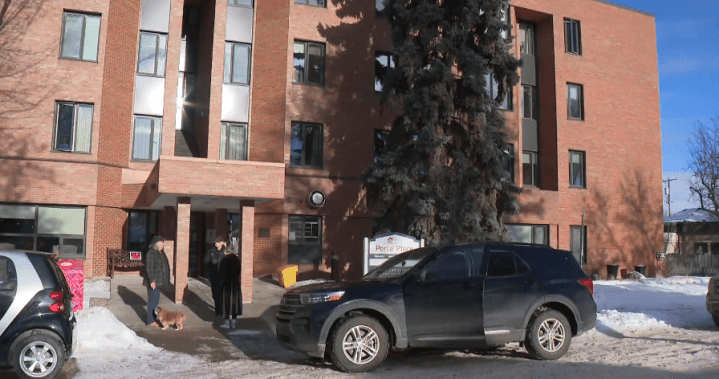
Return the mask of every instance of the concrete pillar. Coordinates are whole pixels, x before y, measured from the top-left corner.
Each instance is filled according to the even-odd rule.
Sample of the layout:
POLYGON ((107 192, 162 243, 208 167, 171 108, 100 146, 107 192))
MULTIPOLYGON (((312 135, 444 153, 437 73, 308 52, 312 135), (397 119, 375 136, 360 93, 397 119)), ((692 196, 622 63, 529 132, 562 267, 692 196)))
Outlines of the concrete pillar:
POLYGON ((241 279, 241 284, 243 303, 251 303, 253 298, 253 275, 254 243, 254 222, 255 214, 254 201, 250 200, 242 200, 240 203, 240 213, 239 217, 240 223, 240 234, 238 250, 242 264, 241 279))
MULTIPOLYGON (((222 236, 228 238, 227 209, 221 208, 215 209, 215 236, 222 236)), ((208 241, 208 243, 214 243, 214 241, 208 241)))
POLYGON ((179 197, 177 200, 177 221, 175 251, 175 265, 174 299, 176 304, 182 304, 188 281, 189 259, 190 227, 190 218, 191 206, 189 197, 179 197))
POLYGON ((159 235, 163 237, 167 240, 164 246, 164 251, 170 264, 170 276, 174 284, 175 262, 175 243, 176 237, 175 233, 176 225, 176 212, 174 208, 166 205, 162 213, 162 220, 159 226, 159 235))

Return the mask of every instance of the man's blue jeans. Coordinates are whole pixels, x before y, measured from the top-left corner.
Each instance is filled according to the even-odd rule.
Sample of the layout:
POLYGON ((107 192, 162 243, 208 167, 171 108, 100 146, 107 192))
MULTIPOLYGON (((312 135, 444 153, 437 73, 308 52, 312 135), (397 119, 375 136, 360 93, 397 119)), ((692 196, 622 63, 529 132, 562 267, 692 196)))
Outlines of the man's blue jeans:
POLYGON ((156 322, 154 312, 157 307, 159 303, 161 291, 157 285, 155 289, 153 289, 149 286, 147 288, 148 297, 147 320, 147 326, 155 322, 156 322))

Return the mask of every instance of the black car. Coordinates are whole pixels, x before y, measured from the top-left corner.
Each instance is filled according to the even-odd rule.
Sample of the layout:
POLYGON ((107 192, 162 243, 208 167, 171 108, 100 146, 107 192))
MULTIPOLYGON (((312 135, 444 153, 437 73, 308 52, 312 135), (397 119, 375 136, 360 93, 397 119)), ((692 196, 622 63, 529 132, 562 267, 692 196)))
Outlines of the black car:
POLYGON ((71 356, 76 338, 76 321, 71 304, 72 294, 63 274, 54 256, 42 253, 0 250, 0 366, 5 367, 11 366, 20 378, 53 378, 59 375, 66 359, 71 356))
POLYGON ((390 349, 400 350, 417 347, 430 347, 454 349, 471 348, 490 348, 510 342, 521 342, 530 354, 539 359, 559 359, 569 349, 572 337, 593 329, 596 321, 596 305, 593 298, 593 283, 581 268, 571 253, 542 246, 486 242, 436 248, 421 248, 395 256, 357 282, 333 282, 308 285, 289 290, 282 298, 277 315, 277 335, 280 345, 320 359, 328 356, 340 370, 357 372, 372 370, 381 364, 390 349))

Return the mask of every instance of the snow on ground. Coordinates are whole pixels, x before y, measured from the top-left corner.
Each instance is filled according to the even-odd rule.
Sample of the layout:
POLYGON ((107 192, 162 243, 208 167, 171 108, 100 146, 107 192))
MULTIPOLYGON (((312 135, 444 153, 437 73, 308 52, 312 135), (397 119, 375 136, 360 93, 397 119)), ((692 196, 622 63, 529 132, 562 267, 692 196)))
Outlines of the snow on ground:
POLYGON ((176 378, 280 378, 287 377, 312 379, 325 378, 401 378, 421 376, 437 378, 470 377, 512 378, 577 377, 591 376, 595 378, 631 378, 648 377, 711 378, 719 376, 719 331, 713 324, 704 303, 709 278, 673 277, 665 279, 646 278, 638 280, 594 281, 594 297, 598 307, 598 319, 596 328, 574 339, 567 355, 558 361, 543 362, 527 359, 526 352, 516 344, 511 344, 495 353, 461 352, 418 354, 391 354, 386 362, 375 371, 367 374, 342 374, 328 367, 299 358, 275 359, 246 359, 234 361, 210 362, 197 357, 165 351, 150 344, 121 323, 107 309, 95 307, 78 312, 79 337, 76 358, 77 369, 72 378, 176 378))

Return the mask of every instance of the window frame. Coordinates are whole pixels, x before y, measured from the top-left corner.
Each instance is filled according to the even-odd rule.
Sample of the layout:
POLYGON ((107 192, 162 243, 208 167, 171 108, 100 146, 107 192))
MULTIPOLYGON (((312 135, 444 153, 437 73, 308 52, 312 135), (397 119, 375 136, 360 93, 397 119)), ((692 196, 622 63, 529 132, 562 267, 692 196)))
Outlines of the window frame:
POLYGON ((495 93, 495 87, 497 88, 496 92, 498 92, 498 85, 496 85, 496 79, 492 73, 485 74, 486 88, 487 93, 491 100, 497 105, 498 109, 508 111, 513 111, 513 87, 508 87, 507 90, 504 101, 501 103, 496 101, 497 94, 495 93), (504 105, 506 102, 506 106, 504 105))
MULTIPOLYGON (((505 227, 519 226, 530 227, 531 240, 530 242, 518 241, 513 241, 515 242, 524 243, 528 243, 543 246, 550 246, 549 239, 550 238, 549 231, 549 224, 532 224, 510 223, 506 223, 505 227), (541 229, 543 232, 543 238, 545 239, 545 243, 540 243, 536 242, 535 235, 536 231, 541 229)), ((511 231, 510 236, 511 238, 511 231)))
POLYGON ((568 18, 564 18, 565 46, 565 53, 581 56, 582 54, 581 31, 581 22, 578 20, 568 18))
POLYGON ((519 22, 520 31, 520 35, 518 39, 520 50, 520 54, 524 54, 534 56, 536 51, 536 29, 534 24, 526 21, 519 22), (523 44, 529 47, 527 52, 523 52, 523 44), (528 27, 523 28, 524 24, 528 27))
POLYGON ((234 4, 231 2, 236 1, 242 1, 240 0, 228 0, 228 6, 242 7, 247 8, 254 8, 254 1, 252 0, 250 0, 250 5, 238 4, 234 4))
POLYGON ((161 33, 150 31, 141 30, 138 37, 138 45, 137 60, 136 75, 164 78, 167 70, 167 52, 169 36, 165 33, 161 33), (141 58, 140 55, 142 51, 142 35, 151 35, 155 36, 154 68, 152 73, 140 71, 141 58), (164 65, 160 65, 159 61, 162 55, 160 54, 163 50, 162 46, 163 36, 164 38, 164 65))
POLYGON ((508 142, 508 146, 506 150, 504 150, 505 155, 503 158, 504 170, 509 173, 510 177, 510 183, 515 183, 515 149, 514 144, 508 142))
POLYGON ((220 159, 224 160, 243 161, 247 161, 249 154, 248 150, 249 146, 248 139, 248 130, 249 128, 247 123, 227 122, 222 122, 221 125, 220 152, 220 159), (230 150, 230 128, 234 127, 243 128, 243 136, 244 146, 242 147, 243 155, 240 159, 231 159, 227 157, 230 150), (225 135, 221 134, 223 129, 225 130, 225 135))
POLYGON ((585 119, 584 100, 584 93, 582 84, 567 82, 567 118, 573 120, 584 121, 585 119), (573 114, 572 109, 571 88, 574 87, 577 89, 578 99, 578 108, 579 114, 577 118, 573 114))
MULTIPOLYGON (((9 232, 0 230, 0 244, 8 237, 16 237, 25 238, 32 241, 32 247, 26 250, 36 250, 41 251, 37 241, 40 239, 50 239, 54 238, 58 239, 59 246, 65 246, 65 240, 82 240, 82 253, 77 255, 65 255, 61 247, 59 254, 59 258, 84 259, 87 255, 88 211, 87 207, 77 206, 67 206, 35 204, 25 204, 3 203, 0 206, 32 208, 32 218, 21 218, 24 220, 32 220, 33 227, 31 232, 9 232), (40 232, 40 208, 53 208, 79 210, 83 210, 84 217, 83 220, 83 228, 84 234, 68 234, 40 232)), ((25 250, 25 248, 16 246, 17 249, 25 250)), ((44 252, 52 253, 52 250, 44 252)))
POLYGON ((580 188, 582 189, 587 188, 586 165, 586 152, 577 150, 569 150, 569 184, 571 188, 580 188), (574 168, 574 164, 571 158, 576 155, 580 157, 581 170, 580 172, 582 184, 580 185, 574 185, 573 175, 575 171, 574 168))
POLYGON ((381 93, 384 88, 384 81, 388 73, 396 67, 395 62, 394 55, 383 51, 375 51, 375 67, 374 78, 375 82, 374 85, 374 89, 376 93, 381 93), (378 59, 382 56, 388 58, 388 65, 383 67, 386 71, 384 76, 380 77, 377 72, 378 64, 381 65, 378 59), (380 88, 378 90, 378 84, 380 88))
POLYGON ((295 0, 295 4, 305 5, 312 6, 319 8, 327 8, 327 0, 315 0, 313 0, 318 2, 320 1, 324 4, 321 5, 317 4, 310 4, 310 2, 311 0, 295 0))
POLYGON ((92 139, 94 119, 94 104, 92 103, 61 101, 56 101, 55 106, 55 110, 53 130, 53 136, 51 148, 52 152, 83 154, 92 154, 92 139), (72 147, 68 150, 60 149, 57 148, 58 128, 60 113, 59 111, 61 106, 66 106, 70 104, 73 108, 73 112, 72 139, 70 143, 72 147), (88 136, 87 151, 77 150, 77 143, 78 113, 81 106, 89 106, 91 111, 89 131, 87 131, 88 136))
POLYGON ((130 209, 132 210, 128 210, 127 224, 127 234, 125 238, 125 246, 127 250, 138 251, 145 251, 150 241, 159 231, 159 212, 157 211, 130 209), (131 242, 130 237, 130 233, 132 226, 132 213, 141 214, 145 214, 147 222, 145 225, 145 233, 146 241, 142 242, 131 242))
POLYGON ((532 151, 524 150, 522 159, 523 181, 523 185, 532 187, 539 188, 540 184, 540 176, 539 157, 539 153, 532 151), (531 179, 532 179, 530 183, 527 182, 527 175, 525 175, 525 164, 530 164, 532 176, 531 179), (530 155, 530 162, 525 162, 524 157, 525 153, 530 155))
POLYGON ((156 116, 140 114, 135 114, 133 118, 133 131, 131 160, 139 162, 156 162, 160 157, 162 150, 162 140, 163 116, 156 116), (147 159, 135 157, 135 147, 137 128, 137 118, 147 118, 152 120, 150 138, 149 144, 150 150, 148 155, 151 157, 147 159), (159 130, 159 134, 157 138, 159 142, 158 147, 157 158, 154 158, 153 145, 153 141, 155 138, 155 133, 157 129, 156 124, 158 120, 160 121, 159 130))
POLYGON ((63 13, 60 40, 60 44, 59 59, 64 59, 78 61, 98 63, 100 53, 99 49, 101 37, 102 25, 102 14, 64 10, 63 13), (79 58, 64 56, 65 46, 66 16, 69 14, 83 16, 83 21, 80 39, 80 47, 79 58), (87 17, 94 17, 98 18, 97 43, 95 47, 95 59, 83 59, 87 27, 87 17))
POLYGON ((538 103, 538 94, 536 86, 526 85, 522 85, 522 117, 525 119, 529 119, 537 121, 538 119, 539 108, 538 103), (531 108, 529 113, 531 117, 527 117, 526 106, 527 108, 527 91, 529 88, 529 96, 530 100, 529 105, 531 108))
POLYGON ((301 81, 297 80, 297 70, 295 65, 293 63, 293 71, 292 84, 299 84, 319 86, 324 86, 326 79, 326 44, 322 43, 303 40, 294 40, 293 47, 293 62, 294 60, 294 50, 297 45, 302 45, 304 51, 303 62, 305 70, 304 70, 301 81), (316 46, 321 48, 322 56, 322 62, 320 70, 321 72, 321 79, 319 83, 309 81, 309 67, 310 55, 309 51, 310 46, 316 46))
MULTIPOLYGON (((580 225, 570 225, 570 248, 573 254, 574 250, 575 243, 574 242, 574 236, 575 232, 574 231, 578 229, 583 229, 583 236, 580 235, 580 238, 583 238, 582 242, 583 246, 583 255, 581 252, 581 245, 579 254, 581 257, 582 262, 578 262, 582 265, 588 264, 588 260, 587 258, 588 254, 587 243, 587 225, 582 226, 580 225)), ((580 230, 580 234, 582 231, 580 230)))
POLYGON ((301 164, 292 164, 292 129, 290 133, 290 167, 306 169, 318 169, 320 170, 324 168, 324 124, 295 121, 291 122, 291 129, 298 125, 301 127, 302 141, 302 145, 301 164), (305 148, 307 145, 307 126, 312 126, 319 127, 319 133, 321 140, 319 144, 319 152, 318 165, 307 164, 306 159, 305 148))
POLYGON ((223 74, 223 84, 240 85, 250 86, 251 82, 252 46, 251 44, 240 42, 225 40, 225 50, 223 74), (247 70, 246 74, 247 82, 234 82, 235 64, 235 52, 237 45, 247 46, 247 70), (229 72, 227 72, 228 62, 227 49, 229 44, 231 48, 229 59, 229 72))
POLYGON ((319 255, 318 260, 322 260, 323 238, 323 220, 321 216, 305 215, 288 215, 288 263, 312 263, 315 261, 306 261, 299 259, 293 259, 292 252, 292 245, 297 246, 314 247, 319 249, 319 255), (307 241, 306 229, 308 223, 317 223, 317 230, 316 241, 307 241), (298 242, 296 237, 291 240, 289 233, 293 232, 292 223, 302 223, 302 240, 298 242))

